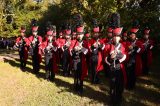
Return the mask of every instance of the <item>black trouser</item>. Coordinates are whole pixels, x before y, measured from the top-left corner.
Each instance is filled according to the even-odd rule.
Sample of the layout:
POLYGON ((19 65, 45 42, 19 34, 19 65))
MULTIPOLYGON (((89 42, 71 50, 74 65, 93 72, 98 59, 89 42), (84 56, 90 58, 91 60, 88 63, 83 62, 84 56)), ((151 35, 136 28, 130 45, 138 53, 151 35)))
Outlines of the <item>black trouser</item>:
POLYGON ((121 102, 122 98, 122 94, 124 89, 124 80, 122 70, 121 69, 119 70, 114 70, 110 71, 112 70, 109 71, 110 81, 110 93, 109 91, 110 94, 112 103, 116 103, 116 104, 120 102, 121 102))
POLYGON ((45 58, 45 65, 46 75, 46 79, 51 80, 51 81, 54 80, 55 76, 55 74, 53 70, 53 62, 52 53, 46 53, 45 58))
POLYGON ((143 68, 142 67, 143 74, 147 75, 149 72, 149 66, 147 65, 148 61, 147 57, 148 59, 147 52, 145 52, 142 54, 142 58, 143 68))
POLYGON ((82 64, 80 58, 76 58, 78 59, 73 59, 73 63, 74 75, 74 81, 75 89, 78 91, 82 92, 83 90, 83 80, 81 79, 82 71, 82 64))
POLYGON ((106 78, 107 77, 109 77, 109 65, 105 63, 103 64, 104 66, 104 70, 106 78))
POLYGON ((33 54, 32 59, 32 64, 34 73, 38 74, 37 73, 39 72, 40 68, 40 62, 38 61, 39 59, 38 58, 38 54, 33 54))
POLYGON ((90 55, 86 55, 86 61, 88 70, 90 73, 90 55))
POLYGON ((64 50, 62 59, 63 63, 62 61, 63 65, 62 63, 63 73, 64 75, 68 74, 69 76, 69 54, 68 50, 64 50))
POLYGON ((92 83, 98 83, 99 81, 97 70, 98 60, 98 55, 92 55, 91 60, 91 64, 90 68, 91 66, 92 79, 92 83))
POLYGON ((127 71, 126 69, 127 75, 127 88, 129 89, 133 89, 135 87, 136 79, 135 67, 135 63, 134 63, 129 66, 127 66, 127 71))
POLYGON ((24 57, 24 53, 22 49, 20 52, 19 50, 20 62, 20 66, 22 69, 26 67, 26 61, 24 57))
POLYGON ((62 54, 63 56, 62 52, 63 53, 61 49, 58 49, 57 51, 59 59, 59 63, 57 64, 59 64, 61 69, 63 68, 63 60, 62 62, 63 58, 62 54))

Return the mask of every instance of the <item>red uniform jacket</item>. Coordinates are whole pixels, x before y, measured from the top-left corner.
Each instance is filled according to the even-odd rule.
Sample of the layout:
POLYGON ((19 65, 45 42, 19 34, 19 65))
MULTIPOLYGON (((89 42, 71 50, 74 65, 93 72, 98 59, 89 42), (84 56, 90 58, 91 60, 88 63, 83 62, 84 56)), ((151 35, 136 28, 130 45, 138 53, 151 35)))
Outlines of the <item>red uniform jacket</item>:
POLYGON ((110 40, 106 38, 104 41, 105 47, 103 51, 103 56, 104 60, 106 56, 107 57, 109 54, 111 50, 111 48, 112 40, 110 40))
MULTIPOLYGON (((102 57, 103 55, 102 55, 102 50, 100 50, 98 51, 98 65, 97 65, 97 74, 99 71, 102 71, 104 67, 103 67, 103 58, 102 57)), ((96 40, 95 39, 92 39, 90 40, 90 44, 92 46, 93 44, 96 43, 96 40)), ((100 39, 99 42, 100 44, 103 44, 103 42, 100 39)), ((92 51, 89 51, 92 52, 92 51)), ((90 50, 91 50, 91 49, 90 50)))
POLYGON ((83 45, 85 45, 85 48, 89 49, 88 50, 88 54, 87 52, 86 56, 88 59, 88 61, 89 63, 86 64, 89 64, 90 62, 90 55, 91 55, 90 48, 88 47, 92 46, 90 44, 90 39, 86 40, 87 39, 83 40, 83 45))
MULTIPOLYGON (((86 56, 85 55, 87 54, 82 53, 81 61, 82 63, 82 67, 81 65, 82 69, 81 80, 85 80, 84 79, 88 74, 88 69, 86 60, 86 56)), ((79 45, 79 41, 75 40, 72 40, 71 44, 69 49, 72 50, 77 46, 79 45)), ((82 41, 83 43, 82 44, 85 49, 89 48, 88 47, 87 43, 82 41)))
MULTIPOLYGON (((136 39, 135 44, 139 49, 140 47, 140 50, 137 54, 136 52, 135 63, 136 61, 135 65, 136 63, 135 70, 136 76, 138 76, 142 74, 142 63, 141 54, 142 54, 144 50, 144 45, 143 47, 142 41, 141 43, 138 39, 137 41, 136 39)), ((127 48, 126 48, 128 52, 128 61, 130 59, 129 50, 129 45, 130 47, 133 43, 129 41, 127 43, 127 48)))
MULTIPOLYGON (((57 53, 58 46, 58 42, 57 41, 53 41, 52 44, 54 46, 55 50, 52 50, 52 54, 53 66, 52 64, 53 68, 53 70, 56 74, 58 71, 58 64, 57 66, 58 63, 57 58, 58 60, 57 56, 58 52, 57 53)), ((43 49, 45 49, 48 45, 48 37, 46 37, 44 42, 42 43, 43 45, 43 49)))
MULTIPOLYGON (((154 41, 149 39, 146 41, 144 39, 140 39, 140 40, 142 43, 144 47, 144 52, 146 50, 145 54, 146 52, 147 54, 147 64, 146 65, 150 66, 152 62, 152 49, 154 45, 154 41), (147 44, 151 46, 150 47, 148 50, 147 48, 147 44)), ((146 63, 143 61, 142 59, 143 63, 146 63)))
MULTIPOLYGON (((24 56, 25 62, 28 58, 28 52, 29 42, 28 38, 24 37, 26 38, 24 40, 26 44, 23 51, 24 51, 24 56)), ((19 46, 20 41, 21 43, 22 37, 18 37, 16 40, 16 45, 19 46)))
POLYGON ((64 45, 66 41, 64 38, 58 38, 56 41, 58 45, 58 50, 59 54, 57 54, 57 63, 59 64, 61 60, 62 54, 63 53, 62 48, 64 45))
MULTIPOLYGON (((38 36, 39 45, 38 50, 38 60, 40 64, 42 60, 42 37, 40 36, 38 36)), ((32 35, 28 38, 30 42, 30 45, 31 43, 34 39, 34 36, 32 35)))
MULTIPOLYGON (((127 81, 127 75, 125 69, 125 67, 123 63, 124 62, 126 58, 125 57, 126 55, 125 50, 124 46, 120 43, 120 49, 119 49, 123 55, 125 55, 122 59, 122 62, 120 63, 122 72, 123 74, 124 81, 124 85, 126 85, 127 81)), ((115 49, 115 45, 111 44, 111 48, 109 52, 111 55, 112 51, 113 53, 115 49)))
POLYGON ((57 40, 59 48, 62 48, 64 45, 66 41, 66 39, 62 38, 58 38, 57 40))
POLYGON ((126 63, 129 58, 128 52, 127 49, 128 51, 127 46, 128 46, 127 43, 129 41, 121 41, 121 43, 125 49, 126 58, 125 63, 126 63))

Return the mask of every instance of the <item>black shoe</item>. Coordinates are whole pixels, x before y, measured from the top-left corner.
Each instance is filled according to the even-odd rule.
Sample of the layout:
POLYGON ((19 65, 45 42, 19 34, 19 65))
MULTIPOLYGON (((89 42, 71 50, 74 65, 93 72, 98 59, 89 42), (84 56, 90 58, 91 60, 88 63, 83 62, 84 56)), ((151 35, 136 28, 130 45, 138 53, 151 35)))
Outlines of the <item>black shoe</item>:
POLYGON ((80 87, 78 91, 81 95, 83 92, 83 87, 80 87))
POLYGON ((50 78, 50 81, 53 82, 54 82, 54 78, 50 78))
POLYGON ((24 73, 25 69, 24 67, 20 67, 21 71, 23 71, 24 73))
POLYGON ((37 74, 35 75, 39 74, 39 71, 34 71, 34 74, 37 74))
POLYGON ((78 84, 74 85, 74 90, 77 92, 79 89, 78 85, 76 85, 78 84))

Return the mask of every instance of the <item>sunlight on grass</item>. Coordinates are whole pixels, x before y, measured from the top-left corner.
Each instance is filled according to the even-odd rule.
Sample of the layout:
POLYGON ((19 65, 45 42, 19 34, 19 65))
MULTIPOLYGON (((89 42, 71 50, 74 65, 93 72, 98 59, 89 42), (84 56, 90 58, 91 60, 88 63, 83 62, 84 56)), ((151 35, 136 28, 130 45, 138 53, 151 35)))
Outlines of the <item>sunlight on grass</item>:
MULTIPOLYGON (((19 106, 19 105, 26 106, 31 105, 42 106, 46 105, 57 106, 57 105, 74 106, 90 105, 97 106, 108 105, 109 101, 109 96, 108 92, 109 90, 108 83, 108 79, 103 76, 101 77, 102 81, 102 84, 95 85, 90 83, 90 79, 88 78, 84 83, 84 93, 81 95, 76 93, 73 88, 73 78, 71 77, 64 77, 60 74, 59 73, 57 74, 54 82, 50 82, 46 80, 45 79, 45 73, 44 69, 40 69, 40 74, 36 76, 36 75, 32 73, 32 69, 30 57, 29 58, 26 71, 22 72, 19 68, 19 62, 17 61, 18 57, 17 55, 15 56, 8 54, 10 53, 6 54, 2 53, 0 57, 6 58, 5 62, 1 61, 0 64, 0 105, 3 106, 10 106, 14 105, 19 106)), ((137 84, 136 89, 132 91, 125 90, 123 96, 124 94, 124 100, 122 104, 123 105, 128 106, 137 105, 144 105, 153 106, 158 104, 160 91, 158 87, 159 87, 159 83, 154 81, 158 81, 158 79, 156 79, 153 75, 155 74, 153 74, 147 77, 140 77, 137 84)), ((44 64, 41 64, 42 68, 44 68, 44 64)), ((17 52, 14 53, 17 54, 17 52)), ((155 73, 156 75, 156 70, 155 73)))

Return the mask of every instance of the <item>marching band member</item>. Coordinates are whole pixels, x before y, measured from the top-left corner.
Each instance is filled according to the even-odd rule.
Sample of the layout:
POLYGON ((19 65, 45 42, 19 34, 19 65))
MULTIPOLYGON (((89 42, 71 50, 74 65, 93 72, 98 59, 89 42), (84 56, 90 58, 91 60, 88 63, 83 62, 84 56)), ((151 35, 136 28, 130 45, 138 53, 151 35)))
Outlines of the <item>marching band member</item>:
POLYGON ((62 55, 62 60, 63 64, 62 62, 63 75, 65 76, 69 76, 70 74, 69 66, 70 64, 69 65, 70 61, 70 55, 69 48, 71 44, 71 29, 69 28, 65 30, 65 35, 66 33, 65 38, 65 43, 62 47, 63 54, 62 55))
POLYGON ((91 56, 91 60, 92 68, 91 66, 92 78, 92 83, 99 83, 100 81, 99 77, 98 76, 99 72, 103 70, 103 66, 102 55, 102 48, 104 48, 98 37, 99 37, 99 28, 98 26, 94 28, 93 29, 93 35, 92 35, 93 37, 90 42, 91 47, 90 48, 91 56))
POLYGON ((75 90, 81 93, 83 92, 83 81, 85 77, 88 73, 87 65, 86 61, 86 57, 85 56, 88 52, 87 45, 84 44, 83 40, 84 34, 83 30, 83 26, 77 26, 77 37, 76 41, 71 43, 70 50, 73 58, 73 62, 74 76, 74 80, 75 90))
MULTIPOLYGON (((112 38, 113 40, 113 31, 112 27, 108 27, 110 28, 107 28, 107 36, 104 40, 105 47, 103 51, 103 56, 104 58, 109 55, 109 53, 111 49, 111 44, 113 43, 112 38)), ((108 64, 106 64, 105 60, 104 63, 104 69, 106 77, 108 77, 109 73, 109 69, 108 71, 109 67, 108 64)))
POLYGON ((110 53, 105 59, 106 62, 109 66, 109 72, 110 78, 109 76, 110 82, 110 93, 111 101, 112 103, 116 103, 116 104, 121 102, 122 98, 122 94, 123 92, 126 79, 126 73, 125 73, 123 61, 125 61, 126 57, 125 53, 125 49, 121 43, 120 44, 121 34, 122 28, 117 28, 113 29, 114 36, 113 39, 113 44, 111 44, 111 48, 110 53))
POLYGON ((32 64, 34 73, 38 74, 37 73, 39 72, 40 68, 40 64, 42 60, 42 56, 41 47, 42 49, 41 45, 42 41, 42 37, 38 35, 38 25, 37 27, 36 25, 32 27, 32 34, 29 38, 30 44, 30 53, 32 57, 32 64))
POLYGON ((128 56, 127 59, 128 57, 127 61, 127 65, 126 69, 128 82, 127 80, 127 88, 129 89, 133 89, 135 86, 136 80, 136 76, 138 76, 142 74, 142 65, 141 54, 143 51, 143 46, 142 44, 136 36, 136 32, 137 33, 139 29, 137 27, 133 27, 130 31, 129 37, 129 41, 127 43, 127 48, 126 48, 128 53, 127 56, 128 56))
POLYGON ((20 32, 21 36, 16 39, 16 42, 15 47, 18 48, 19 52, 20 60, 20 67, 22 70, 26 67, 26 63, 28 58, 28 53, 29 41, 25 34, 26 29, 24 29, 26 28, 22 26, 20 32))
POLYGON ((144 34, 142 39, 139 40, 143 43, 144 47, 144 52, 142 54, 142 63, 143 63, 142 65, 143 67, 142 66, 143 74, 148 75, 149 71, 149 68, 152 62, 152 50, 154 46, 154 41, 149 38, 150 36, 150 30, 147 26, 144 30, 144 34))
POLYGON ((56 55, 57 51, 56 53, 57 49, 56 36, 56 27, 52 25, 51 25, 47 32, 47 34, 45 38, 45 41, 43 43, 43 47, 45 54, 45 62, 46 78, 48 80, 53 81, 55 77, 55 71, 56 73, 58 69, 57 66, 56 55))

